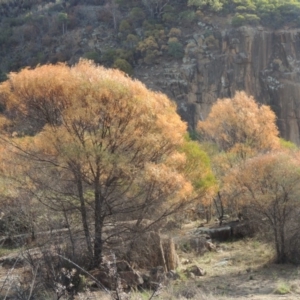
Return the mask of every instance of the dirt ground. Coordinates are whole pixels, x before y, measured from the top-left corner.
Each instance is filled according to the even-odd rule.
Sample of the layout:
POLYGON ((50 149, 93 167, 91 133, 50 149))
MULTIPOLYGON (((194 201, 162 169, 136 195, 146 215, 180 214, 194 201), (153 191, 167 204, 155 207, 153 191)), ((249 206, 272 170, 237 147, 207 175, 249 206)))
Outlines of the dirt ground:
MULTIPOLYGON (((189 253, 178 250, 179 259, 181 263, 177 271, 181 278, 170 282, 168 286, 162 288, 158 296, 151 299, 170 300, 176 299, 213 300, 227 300, 231 299, 236 300, 248 299, 259 300, 272 300, 283 299, 296 300, 300 299, 300 266, 273 264, 274 253, 270 245, 256 239, 244 239, 244 240, 216 243, 218 251, 208 252, 201 256, 189 251, 189 253), (196 265, 206 270, 206 276, 187 278, 185 271, 189 266, 196 265)), ((14 284, 12 282, 16 280, 22 270, 18 268, 14 270, 0 266, 0 284, 1 294, 5 295, 7 291, 6 286, 12 288, 14 284), (6 273, 11 272, 10 276, 6 273)), ((102 292, 91 292, 76 296, 76 300, 99 299, 105 300, 112 299, 109 294, 102 292)), ((151 298, 151 293, 146 291, 132 292, 129 299, 134 300, 147 300, 151 298)), ((187 235, 193 228, 189 226, 180 231, 173 233, 178 237, 187 235)), ((55 299, 50 297, 46 299, 55 299)))
MULTIPOLYGON (((152 299, 169 300, 177 299, 212 300, 240 300, 244 299, 263 300, 277 300, 281 299, 294 300, 300 300, 300 267, 287 264, 283 265, 273 264, 274 253, 270 245, 253 238, 236 241, 218 243, 217 252, 207 252, 202 256, 198 256, 193 253, 178 252, 181 264, 177 271, 182 278, 172 282, 169 286, 163 288, 158 296, 152 299), (206 270, 206 276, 191 278, 186 278, 183 271, 188 267, 195 264, 206 270), (188 264, 182 263, 188 261, 188 264)), ((151 295, 149 292, 132 292, 130 300, 148 300, 151 295)), ((108 299, 107 296, 99 292, 94 294, 95 299, 108 299)), ((175 233, 176 236, 181 235, 185 235, 192 229, 189 227, 184 230, 175 233)))
MULTIPOLYGON (((182 264, 177 271, 178 271, 182 279, 174 281, 167 287, 162 290, 159 296, 153 299, 168 300, 178 299, 211 300, 240 300, 244 299, 261 300, 277 300, 281 299, 294 300, 300 300, 300 267, 289 265, 278 265, 271 262, 274 255, 270 246, 254 239, 248 239, 239 241, 222 243, 218 244, 218 252, 206 252, 203 256, 196 256, 192 253, 179 253, 179 256, 182 261, 189 260, 189 264, 182 264), (188 278, 184 278, 184 269, 194 264, 198 265, 206 271, 206 275, 202 277, 188 278)), ((147 293, 136 292, 131 295, 130 299, 135 300, 144 300, 149 299, 151 295, 147 293)), ((103 293, 95 293, 93 299, 107 299, 103 293)))
POLYGON ((288 299, 293 300, 300 299, 300 267, 292 265, 279 265, 273 263, 274 255, 271 245, 262 242, 254 238, 235 241, 218 243, 217 252, 208 252, 201 256, 196 256, 192 253, 178 253, 181 261, 189 260, 189 264, 180 266, 179 271, 184 270, 187 266, 195 264, 207 271, 205 276, 188 279, 185 283, 186 287, 191 289, 196 288, 202 292, 201 297, 197 298, 197 293, 192 299, 248 299, 263 300, 288 299))

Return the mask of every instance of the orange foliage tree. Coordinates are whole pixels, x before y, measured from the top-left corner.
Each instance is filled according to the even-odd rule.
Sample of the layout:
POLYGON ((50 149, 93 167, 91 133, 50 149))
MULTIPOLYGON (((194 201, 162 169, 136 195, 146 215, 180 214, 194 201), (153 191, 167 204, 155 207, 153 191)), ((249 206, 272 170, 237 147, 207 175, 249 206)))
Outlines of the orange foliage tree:
MULTIPOLYGON (((144 218, 148 218, 155 222, 175 211, 190 199, 198 196, 201 189, 197 189, 196 196, 191 181, 186 176, 185 153, 179 149, 183 145, 186 126, 176 112, 176 107, 165 95, 147 90, 142 83, 132 80, 119 71, 98 67, 87 61, 81 61, 71 68, 63 64, 40 66, 33 70, 27 69, 9 75, 9 79, 0 85, 0 100, 5 109, 3 114, 9 122, 10 126, 2 126, 3 132, 1 140, 13 147, 17 153, 22 156, 23 163, 27 165, 25 177, 27 185, 38 199, 53 209, 62 210, 66 213, 79 211, 88 253, 92 259, 93 266, 97 266, 101 261, 104 244, 110 242, 120 231, 104 232, 108 225, 116 228, 118 221, 135 220, 135 228, 137 232, 144 218)), ((121 226, 121 231, 126 232, 126 227, 121 226)), ((202 191, 206 189, 204 184, 202 191)))
MULTIPOLYGON (((243 162, 248 158, 255 156, 259 153, 279 148, 280 144, 277 127, 275 123, 276 119, 275 115, 268 106, 257 104, 253 98, 244 92, 237 92, 232 99, 220 99, 213 105, 210 113, 205 121, 200 121, 197 128, 201 141, 210 143, 215 149, 212 155, 212 167, 217 178, 218 178, 220 190, 214 198, 215 205, 221 224, 224 213, 225 205, 222 189, 222 183, 225 175, 229 172, 231 168, 243 162)), ((229 211, 234 212, 233 206, 229 211)))
POLYGON ((261 151, 274 149, 279 146, 278 130, 275 122, 276 117, 273 111, 267 105, 258 105, 252 97, 243 92, 237 92, 232 99, 219 99, 213 106, 206 120, 198 122, 198 131, 203 139, 216 143, 221 151, 233 151, 247 154, 247 151, 261 151))
POLYGON ((238 206, 244 208, 251 217, 252 221, 256 221, 258 226, 267 232, 268 226, 271 230, 277 257, 277 262, 283 263, 290 259, 295 259, 291 254, 291 241, 298 240, 299 223, 298 218, 300 207, 299 196, 300 198, 300 166, 299 153, 275 152, 259 155, 250 159, 236 168, 232 169, 230 173, 225 177, 225 182, 224 189, 227 195, 235 195, 235 199, 238 206))

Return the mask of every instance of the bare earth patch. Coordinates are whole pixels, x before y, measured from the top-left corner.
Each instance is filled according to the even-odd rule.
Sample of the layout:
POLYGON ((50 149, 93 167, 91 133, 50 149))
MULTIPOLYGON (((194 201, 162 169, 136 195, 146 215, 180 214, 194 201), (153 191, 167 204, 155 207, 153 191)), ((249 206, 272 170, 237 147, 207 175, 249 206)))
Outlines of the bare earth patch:
MULTIPOLYGON (((166 300, 176 299, 213 300, 245 299, 262 300, 272 300, 281 299, 296 300, 300 299, 300 267, 291 265, 280 265, 272 263, 274 253, 271 246, 255 239, 246 239, 238 241, 226 242, 217 244, 217 251, 213 252, 207 252, 201 256, 190 253, 183 252, 178 249, 180 261, 188 261, 188 264, 181 264, 177 270, 181 278, 173 281, 168 286, 163 288, 155 299, 166 300), (207 272, 205 276, 195 276, 187 278, 184 271, 189 267, 196 264, 207 272)), ((4 267, 0 265, 0 281, 1 295, 5 295, 8 289, 14 288, 13 280, 18 281, 18 276, 24 276, 24 268, 4 267)), ((87 299, 111 299, 111 296, 103 291, 90 291, 90 293, 84 293, 76 296, 76 300, 87 299)), ((147 300, 152 296, 150 291, 138 291, 130 293, 130 300, 147 300)), ((173 232, 177 239, 184 239, 194 227, 189 224, 185 228, 173 232)), ((12 257, 19 255, 11 253, 12 257)))
MULTIPOLYGON (((218 244, 217 252, 208 252, 201 256, 195 256, 191 254, 184 253, 180 253, 180 259, 189 259, 190 265, 195 264, 206 270, 207 274, 203 277, 197 277, 193 279, 188 279, 186 283, 187 287, 196 287, 204 293, 207 297, 195 295, 192 299, 250 299, 261 300, 284 299, 300 299, 300 267, 289 265, 280 265, 272 263, 272 259, 274 255, 270 245, 258 241, 254 239, 243 240, 223 243, 218 244)), ((181 271, 188 266, 189 265, 181 266, 181 271)))

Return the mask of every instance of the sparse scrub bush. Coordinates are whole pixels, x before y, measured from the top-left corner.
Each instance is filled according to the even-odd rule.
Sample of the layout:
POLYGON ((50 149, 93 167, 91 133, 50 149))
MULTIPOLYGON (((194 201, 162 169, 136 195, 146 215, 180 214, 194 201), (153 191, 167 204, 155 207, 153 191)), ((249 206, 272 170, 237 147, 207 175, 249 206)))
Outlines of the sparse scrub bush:
POLYGON ((178 59, 182 58, 184 54, 184 50, 183 45, 176 39, 178 38, 170 38, 168 42, 168 53, 169 55, 174 57, 174 58, 178 59))
POLYGON ((213 35, 209 35, 209 36, 204 39, 206 40, 204 40, 206 44, 209 48, 210 49, 217 49, 219 46, 219 42, 213 35))
POLYGON ((247 8, 244 6, 241 5, 236 7, 236 11, 240 13, 243 13, 247 11, 247 8))
POLYGON ((260 18, 255 14, 251 14, 243 13, 245 14, 236 13, 234 17, 232 19, 232 23, 231 21, 232 26, 237 27, 242 26, 247 24, 252 25, 258 25, 260 22, 260 18))
POLYGON ((129 62, 124 59, 120 58, 118 58, 114 61, 113 68, 116 68, 122 71, 131 76, 133 73, 133 69, 129 62))
POLYGON ((42 37, 42 42, 43 46, 44 46, 48 47, 52 45, 52 42, 53 44, 55 40, 50 35, 46 35, 42 37))
POLYGON ((6 80, 7 80, 7 76, 6 73, 0 70, 0 82, 2 82, 6 80))
MULTIPOLYGON (((98 11, 97 12, 96 17, 97 21, 102 22, 100 23, 110 24, 111 22, 111 14, 110 14, 106 11, 108 10, 102 9, 98 11)), ((81 14, 78 16, 80 19, 80 15, 82 15, 83 14, 79 12, 79 14, 81 14)), ((85 20, 87 18, 85 14, 84 17, 85 20)))
POLYGON ((100 59, 101 63, 107 66, 111 67, 114 63, 116 59, 123 59, 130 63, 131 64, 133 64, 133 52, 129 49, 125 50, 125 49, 118 48, 120 49, 110 49, 103 52, 100 59))
POLYGON ((187 26, 191 25, 196 19, 197 16, 195 11, 189 10, 185 10, 187 11, 180 12, 179 17, 179 19, 182 25, 187 26))
POLYGON ((204 18, 204 14, 201 10, 197 10, 196 12, 196 16, 198 20, 200 20, 204 18))
POLYGON ((90 60, 92 60, 96 63, 100 63, 101 61, 101 53, 100 53, 96 51, 90 51, 92 52, 88 52, 84 54, 84 57, 90 60))
POLYGON ((152 36, 150 35, 155 35, 155 31, 156 32, 164 31, 164 26, 161 24, 153 23, 153 24, 149 22, 145 21, 144 23, 143 21, 143 27, 145 35, 145 37, 152 36), (145 24, 145 28, 144 26, 145 24))
POLYGON ((168 37, 175 37, 179 38, 180 37, 182 33, 180 29, 178 28, 173 28, 175 27, 171 28, 168 34, 168 37))
POLYGON ((22 17, 12 17, 14 18, 9 18, 6 22, 10 23, 9 24, 9 26, 16 27, 23 25, 25 23, 25 19, 22 17))
POLYGON ((234 17, 233 17, 231 22, 232 26, 237 27, 245 25, 247 21, 246 20, 245 16, 241 14, 237 13, 236 13, 234 17))
POLYGON ((27 42, 34 41, 35 41, 38 35, 38 30, 34 25, 30 24, 25 24, 25 25, 20 28, 19 28, 16 30, 14 30, 14 35, 17 35, 18 41, 20 44, 22 41, 22 40, 27 42))
POLYGON ((245 14, 245 18, 248 24, 253 25, 258 25, 260 22, 260 18, 255 14, 245 14))
POLYGON ((114 49, 110 49, 105 51, 101 54, 101 63, 105 65, 106 66, 111 66, 116 58, 117 56, 116 50, 114 49))
POLYGON ((161 52, 157 50, 152 50, 154 51, 148 50, 145 54, 143 61, 147 64, 150 65, 157 62, 158 57, 162 55, 162 52, 161 52))
POLYGON ((7 26, 1 26, 0 29, 0 46, 2 49, 3 50, 10 46, 10 39, 12 35, 13 31, 11 27, 7 26))
POLYGON ((274 293, 279 295, 283 295, 287 294, 291 292, 291 286, 286 282, 282 281, 278 283, 276 288, 274 292, 274 293))
POLYGON ((126 47, 130 49, 135 49, 138 44, 140 40, 138 36, 133 34, 129 34, 129 36, 128 34, 125 42, 124 42, 126 47))
POLYGON ((35 56, 30 58, 29 65, 32 67, 34 67, 39 64, 43 64, 46 63, 46 55, 42 52, 38 52, 35 56))
POLYGON ((162 15, 162 20, 165 24, 169 26, 173 24, 175 24, 176 20, 177 22, 177 17, 175 13, 169 12, 167 12, 162 15))
POLYGON ((219 0, 188 0, 188 6, 193 6, 197 8, 207 8, 213 11, 220 11, 223 7, 223 3, 219 0))
POLYGON ((153 51, 158 49, 159 47, 154 37, 153 36, 149 36, 149 37, 140 42, 139 42, 138 46, 138 50, 142 52, 142 53, 146 53, 148 51, 153 51))
POLYGON ((142 25, 143 21, 145 20, 146 16, 144 12, 141 8, 137 7, 133 7, 130 12, 128 17, 129 19, 136 27, 142 25))
POLYGON ((119 25, 119 32, 125 35, 129 34, 132 30, 132 27, 128 20, 122 20, 119 25))
POLYGON ((148 21, 150 20, 145 20, 142 25, 144 31, 148 31, 153 29, 154 27, 152 23, 150 22, 148 21))

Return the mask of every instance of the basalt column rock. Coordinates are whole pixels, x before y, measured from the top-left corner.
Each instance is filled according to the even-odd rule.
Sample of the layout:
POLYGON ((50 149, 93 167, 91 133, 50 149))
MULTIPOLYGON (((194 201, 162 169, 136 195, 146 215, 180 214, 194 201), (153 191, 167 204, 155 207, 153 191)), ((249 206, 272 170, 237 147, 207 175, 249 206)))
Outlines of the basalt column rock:
POLYGON ((147 70, 140 69, 137 76, 150 87, 165 93, 178 104, 178 110, 183 119, 187 121, 193 131, 196 127, 198 120, 206 118, 212 105, 218 98, 229 97, 233 96, 237 90, 244 90, 249 94, 254 96, 257 101, 271 106, 277 116, 277 121, 281 136, 300 145, 300 29, 280 30, 271 30, 260 27, 250 27, 246 26, 235 29, 230 28, 226 29, 210 28, 201 23, 198 29, 188 35, 186 40, 185 55, 182 61, 174 63, 170 62, 164 62, 147 70), (143 72, 148 74, 147 79, 142 76, 143 72))

